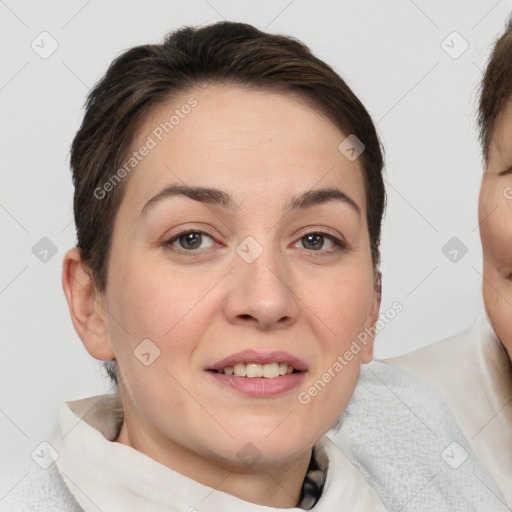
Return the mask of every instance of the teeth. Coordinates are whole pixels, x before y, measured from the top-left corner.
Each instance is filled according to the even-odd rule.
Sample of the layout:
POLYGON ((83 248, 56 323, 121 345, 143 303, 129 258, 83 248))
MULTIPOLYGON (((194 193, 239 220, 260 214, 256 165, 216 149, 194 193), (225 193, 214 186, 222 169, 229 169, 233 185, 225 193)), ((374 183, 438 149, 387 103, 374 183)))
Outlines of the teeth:
POLYGON ((258 378, 273 378, 284 375, 290 374, 294 371, 294 367, 289 365, 286 363, 280 363, 275 362, 266 364, 250 363, 246 364, 242 363, 238 363, 231 367, 227 367, 219 371, 219 373, 223 373, 227 375, 234 375, 239 377, 258 378))
POLYGON ((237 364, 235 364, 233 368, 234 368, 234 374, 235 376, 244 377, 246 376, 246 365, 241 363, 237 364))
POLYGON ((267 364, 264 364, 262 368, 262 373, 263 377, 268 378, 274 378, 279 376, 279 364, 277 363, 271 363, 267 364))
POLYGON ((263 375, 263 368, 261 364, 255 364, 251 363, 246 365, 247 373, 247 377, 251 378, 258 377, 262 377, 263 375))

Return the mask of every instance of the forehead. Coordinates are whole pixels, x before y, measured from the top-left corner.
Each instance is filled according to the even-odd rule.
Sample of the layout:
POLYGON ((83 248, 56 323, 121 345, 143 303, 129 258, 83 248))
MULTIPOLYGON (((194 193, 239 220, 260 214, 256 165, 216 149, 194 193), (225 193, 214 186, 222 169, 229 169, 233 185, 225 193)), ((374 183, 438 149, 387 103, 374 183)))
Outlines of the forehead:
POLYGON ((144 146, 150 138, 154 146, 140 162, 130 176, 125 200, 140 202, 162 187, 170 183, 211 186, 229 191, 235 196, 250 197, 261 193, 268 201, 318 186, 339 186, 352 195, 363 210, 365 199, 361 159, 351 161, 337 148, 347 136, 316 108, 297 95, 228 86, 210 86, 201 90, 191 90, 154 109, 144 120, 132 144, 132 151, 144 146))

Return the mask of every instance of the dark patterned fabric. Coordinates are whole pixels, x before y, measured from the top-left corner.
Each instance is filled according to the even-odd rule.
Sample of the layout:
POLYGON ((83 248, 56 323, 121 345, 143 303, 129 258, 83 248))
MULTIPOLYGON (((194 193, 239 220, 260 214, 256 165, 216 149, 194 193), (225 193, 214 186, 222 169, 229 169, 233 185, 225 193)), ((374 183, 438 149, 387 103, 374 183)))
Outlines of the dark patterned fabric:
POLYGON ((315 506, 321 496, 326 477, 326 469, 322 471, 317 462, 315 456, 315 450, 313 450, 312 454, 304 482, 302 488, 298 508, 309 510, 315 506))

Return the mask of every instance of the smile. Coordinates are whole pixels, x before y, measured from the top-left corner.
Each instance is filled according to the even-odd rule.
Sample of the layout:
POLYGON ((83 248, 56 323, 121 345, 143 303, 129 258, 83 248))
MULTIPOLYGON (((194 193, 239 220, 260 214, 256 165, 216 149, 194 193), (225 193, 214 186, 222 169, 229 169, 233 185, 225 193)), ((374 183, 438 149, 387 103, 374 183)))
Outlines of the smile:
POLYGON ((298 371, 293 366, 283 363, 274 362, 265 364, 253 363, 238 363, 233 366, 228 366, 220 370, 215 370, 216 373, 228 375, 234 375, 238 377, 257 378, 268 378, 266 379, 274 378, 298 371))
POLYGON ((206 373, 215 385, 225 389, 230 389, 247 396, 266 398, 280 395, 302 386, 309 372, 308 364, 299 357, 284 351, 272 351, 266 352, 251 349, 232 354, 206 366, 206 373))

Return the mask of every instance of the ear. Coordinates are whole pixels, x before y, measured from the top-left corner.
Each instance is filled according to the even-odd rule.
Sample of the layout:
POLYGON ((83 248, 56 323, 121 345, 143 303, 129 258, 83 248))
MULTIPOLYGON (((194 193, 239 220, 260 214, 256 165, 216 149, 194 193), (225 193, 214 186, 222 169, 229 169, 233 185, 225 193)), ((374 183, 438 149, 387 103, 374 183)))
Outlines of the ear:
POLYGON ((362 356, 362 362, 363 364, 371 362, 373 359, 373 354, 374 340, 376 332, 376 324, 379 317, 382 290, 381 279, 381 272, 375 269, 374 287, 372 303, 368 317, 368 321, 366 327, 366 332, 367 336, 365 339, 362 356))
POLYGON ((102 360, 110 360, 115 358, 110 342, 107 319, 107 311, 103 302, 104 298, 96 289, 88 272, 88 268, 81 258, 80 250, 76 247, 65 253, 63 264, 62 285, 68 304, 72 322, 77 333, 87 350, 94 358, 102 360))

